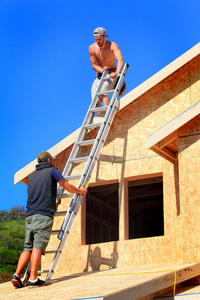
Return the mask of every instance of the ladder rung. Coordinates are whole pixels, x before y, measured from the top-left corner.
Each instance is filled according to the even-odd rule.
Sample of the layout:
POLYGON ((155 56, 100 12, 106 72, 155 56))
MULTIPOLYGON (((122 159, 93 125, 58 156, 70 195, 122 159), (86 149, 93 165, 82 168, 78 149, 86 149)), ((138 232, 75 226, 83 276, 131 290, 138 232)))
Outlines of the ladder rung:
POLYGON ((73 180, 80 179, 81 178, 81 174, 77 174, 79 175, 73 175, 65 177, 66 180, 73 180))
POLYGON ((41 270, 37 271, 38 274, 47 273, 48 273, 49 270, 41 270))
POLYGON ((68 211, 59 211, 61 212, 56 212, 54 216, 54 217, 57 216, 65 216, 67 212, 68 211))
POLYGON ((70 162, 74 163, 78 163, 82 162, 87 161, 89 157, 81 157, 79 158, 75 158, 70 160, 70 162))
POLYGON ((108 108, 108 106, 100 106, 102 107, 98 107, 90 109, 91 112, 102 112, 107 110, 108 108))
POLYGON ((51 235, 55 235, 58 234, 60 230, 52 230, 51 233, 51 235))
POLYGON ((96 139, 91 139, 93 140, 88 140, 77 142, 77 145, 80 146, 85 146, 94 144, 95 140, 96 139))
POLYGON ((84 125, 84 128, 90 129, 94 128, 99 127, 101 126, 102 122, 97 123, 92 124, 84 125))
POLYGON ((45 254, 53 254, 57 252, 57 250, 48 250, 50 251, 46 251, 45 254))
MULTIPOLYGON (((104 80, 110 79, 110 75, 109 75, 105 77, 103 77, 103 81, 104 80)), ((120 77, 121 76, 121 72, 120 74, 116 74, 116 77, 120 77)))
POLYGON ((56 196, 60 199, 61 198, 68 198, 71 197, 69 198, 73 197, 74 194, 72 193, 61 193, 63 194, 59 194, 56 196))
POLYGON ((110 94, 115 92, 115 89, 111 90, 110 90, 97 93, 98 97, 100 95, 105 95, 110 94))

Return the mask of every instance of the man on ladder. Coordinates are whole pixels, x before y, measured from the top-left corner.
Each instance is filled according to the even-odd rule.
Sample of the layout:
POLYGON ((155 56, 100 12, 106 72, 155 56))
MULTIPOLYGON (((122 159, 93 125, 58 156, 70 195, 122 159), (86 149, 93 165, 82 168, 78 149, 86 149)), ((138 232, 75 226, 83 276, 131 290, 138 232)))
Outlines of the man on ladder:
MULTIPOLYGON (((123 66, 124 61, 120 50, 117 44, 113 42, 105 41, 107 36, 106 31, 103 27, 99 27, 94 30, 93 35, 94 35, 95 43, 89 46, 89 50, 90 60, 93 68, 97 73, 96 77, 93 83, 91 91, 92 96, 92 100, 98 85, 101 79, 103 72, 107 70, 110 75, 110 79, 106 80, 103 85, 102 91, 106 91, 114 88, 116 84, 117 80, 116 75, 121 73, 123 66), (115 60, 117 60, 117 66, 116 68, 115 60)), ((105 94, 98 102, 98 106, 101 106, 100 103, 102 100, 104 106, 109 105, 109 96, 105 94)), ((120 93, 120 97, 125 91, 125 86, 123 87, 124 91, 120 93)))

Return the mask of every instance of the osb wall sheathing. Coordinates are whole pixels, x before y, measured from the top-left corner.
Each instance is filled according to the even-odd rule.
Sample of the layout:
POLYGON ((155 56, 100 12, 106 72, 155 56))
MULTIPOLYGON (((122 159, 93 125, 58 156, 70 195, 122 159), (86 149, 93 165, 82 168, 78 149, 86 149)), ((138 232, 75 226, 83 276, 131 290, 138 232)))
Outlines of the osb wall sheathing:
POLYGON ((185 262, 196 261, 200 261, 200 243, 199 239, 200 229, 200 189, 199 185, 200 171, 200 115, 186 125, 181 131, 178 139, 179 151, 179 166, 180 188, 180 221, 178 225, 181 238, 181 248, 182 260, 185 262))
MULTIPOLYGON (((200 260, 199 246, 200 220, 199 187, 198 183, 199 173, 199 157, 200 143, 198 134, 199 124, 193 124, 193 131, 186 133, 187 126, 180 132, 178 141, 179 161, 174 165, 146 148, 147 137, 200 100, 199 63, 199 56, 198 56, 130 104, 124 109, 117 113, 91 180, 91 184, 108 182, 114 180, 119 182, 119 241, 92 245, 83 245, 85 226, 84 219, 85 207, 83 203, 75 222, 57 268, 57 273, 72 273, 118 267, 174 261, 184 262, 200 260), (126 178, 143 178, 155 175, 163 173, 164 203, 164 236, 129 240, 127 238, 127 183, 126 178)), ((62 171, 70 151, 66 149, 56 160, 56 166, 62 171)), ((42 269, 48 269, 54 255, 46 255, 42 262, 42 269)), ((58 245, 57 237, 53 236, 48 246, 48 250, 56 249, 58 245)), ((67 210, 70 200, 63 200, 59 210, 67 210)), ((59 229, 62 221, 55 217, 54 229, 59 229)), ((82 173, 84 165, 80 164, 75 172, 82 173)), ((91 139, 94 132, 90 132, 91 139)))

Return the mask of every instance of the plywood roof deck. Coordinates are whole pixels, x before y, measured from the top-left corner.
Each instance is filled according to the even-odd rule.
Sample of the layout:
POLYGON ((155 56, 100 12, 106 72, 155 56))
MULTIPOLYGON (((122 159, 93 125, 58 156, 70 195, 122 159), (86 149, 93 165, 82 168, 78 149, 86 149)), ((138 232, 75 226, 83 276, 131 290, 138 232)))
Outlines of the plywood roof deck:
POLYGON ((152 150, 168 160, 174 163, 178 157, 177 158, 178 152, 178 141, 177 143, 178 135, 178 131, 182 126, 187 124, 190 121, 200 114, 200 101, 199 101, 188 109, 175 118, 155 132, 148 137, 147 142, 147 148, 152 150))
MULTIPOLYGON (((123 109, 138 98, 160 82, 172 74, 180 68, 186 64, 195 57, 200 54, 200 42, 193 47, 175 60, 164 68, 137 87, 123 97, 121 97, 119 110, 123 109)), ((75 131, 60 142, 48 150, 52 155, 56 156, 63 151, 72 145, 75 141, 79 131, 78 129, 75 131)), ((30 163, 16 173, 14 177, 14 184, 21 182, 27 184, 28 178, 32 172, 34 172, 37 161, 36 159, 30 163)), ((44 150, 46 149, 41 149, 37 152, 44 150)))
POLYGON ((174 285, 190 279, 199 275, 200 263, 176 264, 178 263, 165 263, 145 266, 131 267, 98 272, 94 272, 91 274, 84 273, 58 277, 53 279, 53 284, 45 287, 34 289, 30 289, 27 287, 20 289, 14 289, 10 282, 1 284, 0 287, 0 291, 1 299, 11 300, 16 299, 24 300, 25 299, 59 299, 57 298, 68 300, 77 299, 87 299, 122 300, 138 299, 170 287, 173 293, 174 285))

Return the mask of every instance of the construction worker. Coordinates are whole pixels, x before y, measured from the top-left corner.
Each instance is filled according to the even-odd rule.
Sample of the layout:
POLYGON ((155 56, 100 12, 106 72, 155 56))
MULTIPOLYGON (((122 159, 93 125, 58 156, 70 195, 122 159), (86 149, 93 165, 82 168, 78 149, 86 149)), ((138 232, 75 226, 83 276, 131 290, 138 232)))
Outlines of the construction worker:
POLYGON ((19 288, 23 287, 23 284, 20 278, 23 270, 29 261, 31 262, 31 267, 29 284, 29 288, 42 286, 46 282, 37 278, 37 273, 40 263, 42 254, 45 255, 45 250, 49 241, 53 223, 53 219, 56 209, 57 182, 70 193, 74 193, 86 195, 87 189, 82 185, 79 189, 68 183, 57 169, 53 167, 53 158, 49 152, 42 151, 44 152, 39 153, 37 157, 38 163, 36 166, 36 171, 30 175, 28 182, 28 194, 26 218, 26 234, 25 238, 24 249, 19 258, 17 268, 15 273, 13 276, 11 281, 14 287, 19 288))
MULTIPOLYGON (((93 83, 91 91, 92 96, 92 100, 102 75, 104 71, 108 70, 111 78, 105 81, 101 90, 104 91, 111 89, 113 89, 116 83, 117 79, 116 75, 120 73, 122 69, 124 61, 120 50, 118 46, 115 42, 106 41, 107 36, 106 31, 103 27, 99 27, 94 30, 93 35, 96 42, 89 46, 89 51, 90 59, 93 69, 97 72, 96 77, 93 83), (116 68, 115 60, 117 60, 117 66, 116 68)), ((102 101, 104 106, 109 105, 109 96, 104 94, 98 102, 98 106, 101 106, 99 101, 102 101)))

